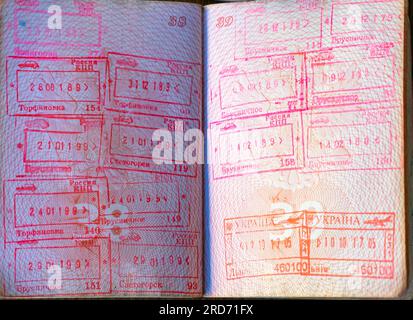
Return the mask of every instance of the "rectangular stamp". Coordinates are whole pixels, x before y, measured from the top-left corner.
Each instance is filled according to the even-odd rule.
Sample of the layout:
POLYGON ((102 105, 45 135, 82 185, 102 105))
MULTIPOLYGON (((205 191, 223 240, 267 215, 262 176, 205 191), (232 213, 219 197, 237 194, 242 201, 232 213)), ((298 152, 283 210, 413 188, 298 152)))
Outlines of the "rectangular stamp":
MULTIPOLYGON (((177 139, 181 139, 178 135, 178 125, 182 125, 183 133, 190 129, 199 128, 199 121, 194 119, 152 115, 140 114, 141 115, 133 114, 123 115, 115 112, 113 113, 108 113, 105 119, 104 133, 109 139, 109 143, 105 144, 103 165, 105 169, 122 170, 141 172, 146 172, 181 176, 196 177, 198 168, 196 164, 181 163, 177 163, 177 149, 170 145, 176 143, 177 139), (158 141, 152 141, 152 136, 157 129, 165 129, 165 133, 170 133, 170 137, 173 141, 167 142, 161 146, 158 141), (165 158, 153 158, 153 149, 164 147, 165 154, 165 158), (154 161, 165 160, 166 163, 160 164, 154 161)), ((187 141, 182 141, 184 150, 191 143, 187 141)))
POLYGON ((72 57, 68 58, 8 57, 6 61, 6 81, 7 115, 23 116, 45 115, 56 116, 79 115, 101 115, 105 101, 106 89, 106 70, 107 62, 106 58, 72 57))
POLYGON ((301 113, 289 112, 287 113, 279 113, 260 116, 249 117, 241 119, 215 122, 210 124, 211 154, 213 173, 213 179, 219 179, 263 172, 272 172, 284 170, 293 170, 302 168, 304 164, 303 149, 303 143, 302 120, 301 113))
POLYGON ((191 208, 188 198, 190 195, 186 193, 186 188, 179 183, 175 182, 151 182, 112 182, 109 187, 110 201, 110 205, 109 210, 101 220, 102 224, 113 231, 119 230, 119 237, 124 228, 169 227, 180 228, 188 227, 190 222, 191 208))
POLYGON ((322 46, 323 32, 323 7, 317 4, 310 6, 304 7, 298 2, 288 4, 288 8, 280 4, 284 8, 270 8, 257 4, 257 8, 252 8, 239 12, 237 16, 235 30, 235 60, 240 59, 245 59, 271 56, 280 54, 304 52, 318 49, 322 46))
POLYGON ((263 67, 263 70, 257 71, 256 61, 254 65, 254 71, 248 71, 249 63, 240 64, 234 68, 225 68, 219 73, 223 75, 219 78, 219 94, 222 118, 230 117, 234 118, 242 116, 254 114, 261 114, 290 111, 299 111, 307 109, 305 90, 306 82, 306 73, 304 59, 304 55, 295 54, 293 55, 270 57, 263 67))
POLYGON ((110 245, 108 238, 93 238, 89 239, 77 238, 70 239, 60 239, 36 241, 29 243, 15 243, 6 245, 5 264, 9 266, 5 271, 9 280, 5 284, 5 296, 11 297, 70 296, 100 295, 110 293, 111 288, 110 245))
POLYGON ((317 276, 350 278, 354 277, 367 278, 392 279, 394 275, 394 254, 395 212, 371 212, 361 213, 339 212, 315 212, 301 211, 284 214, 276 214, 229 218, 224 220, 226 274, 228 280, 244 278, 283 275, 317 276))
POLYGON ((360 47, 356 49, 337 49, 315 52, 307 55, 309 82, 308 102, 310 109, 321 108, 341 107, 350 108, 361 105, 368 105, 380 103, 390 103, 395 101, 397 96, 396 91, 396 66, 395 57, 392 51, 392 46, 387 46, 383 44, 381 45, 360 47))
POLYGON ((401 40, 398 34, 403 30, 403 7, 400 2, 392 0, 386 0, 384 1, 376 0, 374 1, 359 1, 343 2, 331 1, 331 8, 328 8, 330 17, 330 21, 326 26, 325 45, 335 47, 379 43, 385 41, 389 41, 393 42, 401 40))
POLYGON ((388 109, 367 109, 363 111, 336 112, 312 114, 305 118, 306 128, 305 132, 306 150, 306 171, 311 172, 346 170, 368 170, 401 169, 401 160, 399 155, 402 149, 401 139, 401 132, 395 124, 402 122, 396 109, 390 108, 388 109))
POLYGON ((201 82, 202 76, 200 63, 163 59, 152 57, 145 57, 119 53, 109 52, 108 56, 110 67, 110 94, 111 104, 115 110, 122 111, 133 111, 144 113, 163 115, 182 116, 199 119, 200 109, 202 94, 202 89, 201 82))
POLYGON ((81 176, 85 175, 96 174, 96 169, 99 165, 102 140, 102 134, 103 122, 101 118, 73 118, 63 117, 59 118, 51 117, 16 117, 12 122, 13 130, 10 137, 10 153, 14 156, 5 158, 5 163, 15 170, 15 176, 64 175, 72 175, 76 174, 81 176), (17 156, 22 161, 16 161, 17 156))
POLYGON ((113 256, 114 260, 113 269, 113 292, 118 293, 145 293, 198 294, 202 294, 202 262, 201 255, 202 246, 200 234, 196 232, 162 231, 137 230, 134 236, 129 241, 113 242, 113 256))
POLYGON ((95 234, 99 229, 100 220, 104 214, 104 209, 108 207, 109 200, 108 183, 105 177, 76 178, 30 179, 22 179, 6 180, 3 185, 4 239, 6 243, 15 242, 27 242, 44 239, 81 237, 95 234))
POLYGON ((47 10, 36 10, 28 8, 16 8, 14 11, 14 44, 47 46, 70 47, 100 47, 102 40, 102 20, 99 14, 80 12, 72 12, 62 11, 62 19, 67 28, 60 29, 54 29, 48 28, 48 21, 51 15, 47 10))

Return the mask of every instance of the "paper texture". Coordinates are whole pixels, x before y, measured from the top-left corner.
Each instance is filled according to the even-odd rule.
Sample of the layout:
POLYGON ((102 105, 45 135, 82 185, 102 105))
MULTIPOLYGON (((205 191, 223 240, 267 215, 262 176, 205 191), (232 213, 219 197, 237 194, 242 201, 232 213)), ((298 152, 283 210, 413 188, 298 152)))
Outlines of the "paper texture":
POLYGON ((333 1, 288 1, 208 6, 204 15, 206 60, 204 66, 207 83, 205 94, 208 131, 208 200, 206 218, 206 295, 211 296, 392 297, 400 295, 406 286, 403 109, 404 1, 333 1))
POLYGON ((61 296, 147 296, 168 295, 193 296, 202 294, 202 196, 201 167, 181 164, 156 165, 152 160, 152 132, 163 127, 173 136, 178 128, 201 128, 201 64, 202 60, 201 7, 193 4, 131 1, 3 1, 0 19, 1 33, 0 89, 2 157, 1 178, 0 291, 5 297, 61 296), (61 30, 56 28, 61 12, 61 30))

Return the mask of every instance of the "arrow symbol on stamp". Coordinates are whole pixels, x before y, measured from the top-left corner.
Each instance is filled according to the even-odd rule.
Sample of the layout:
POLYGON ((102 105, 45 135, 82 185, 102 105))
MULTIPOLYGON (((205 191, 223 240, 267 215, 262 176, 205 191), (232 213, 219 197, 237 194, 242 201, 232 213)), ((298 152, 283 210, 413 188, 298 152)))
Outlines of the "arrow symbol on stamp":
POLYGON ((26 185, 18 187, 16 187, 16 190, 19 191, 31 191, 33 192, 37 190, 36 186, 33 184, 29 185, 26 185))
POLYGON ((231 231, 233 226, 232 223, 227 223, 226 226, 227 231, 231 231))
POLYGON ((84 86, 85 84, 85 91, 89 90, 88 89, 88 86, 85 82, 84 86))
POLYGON ((120 117, 116 117, 115 116, 114 121, 120 122, 131 123, 133 122, 133 119, 130 117, 124 116, 118 116, 120 117))

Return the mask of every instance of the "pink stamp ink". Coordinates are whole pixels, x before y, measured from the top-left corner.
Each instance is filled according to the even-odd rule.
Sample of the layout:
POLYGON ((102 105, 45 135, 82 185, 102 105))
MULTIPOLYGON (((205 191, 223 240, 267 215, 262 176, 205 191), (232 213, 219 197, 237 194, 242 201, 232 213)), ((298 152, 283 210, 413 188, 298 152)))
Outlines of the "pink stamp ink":
POLYGON ((403 17, 402 8, 397 1, 379 1, 366 1, 343 3, 333 1, 331 4, 330 21, 326 20, 326 32, 329 28, 329 36, 325 37, 327 44, 334 47, 341 46, 357 45, 369 43, 377 43, 385 41, 396 41, 400 40, 398 35, 403 17))
POLYGON ((233 120, 215 122, 210 124, 211 146, 210 152, 212 157, 213 179, 219 179, 256 173, 298 169, 303 167, 303 143, 302 118, 300 113, 290 112, 288 113, 282 113, 270 114, 263 116, 256 116, 233 120))
POLYGON ((386 48, 378 46, 373 47, 369 46, 364 46, 354 50, 343 49, 327 50, 310 54, 307 58, 309 74, 309 108, 323 108, 338 107, 353 108, 362 104, 366 106, 375 103, 382 103, 396 101, 395 78, 396 67, 395 64, 395 58, 389 47, 386 48))
POLYGON ((101 58, 74 57, 70 58, 44 58, 30 57, 26 58, 14 57, 8 57, 6 64, 7 113, 11 115, 97 115, 102 114, 106 88, 106 58, 101 58))
POLYGON ((222 117, 237 117, 242 116, 248 112, 248 114, 281 112, 290 111, 299 111, 307 109, 305 90, 306 80, 306 73, 304 61, 304 55, 292 55, 280 56, 268 58, 269 62, 269 68, 259 71, 254 71, 248 72, 248 63, 241 64, 235 73, 223 70, 221 73, 225 73, 219 78, 219 90, 220 104, 222 111, 222 117))
POLYGON ((315 172, 342 170, 399 169, 401 165, 396 155, 401 151, 401 138, 397 133, 394 123, 398 123, 397 112, 392 108, 382 109, 359 111, 320 113, 309 115, 306 121, 305 139, 306 143, 306 171, 315 172))
POLYGON ((319 6, 315 6, 306 8, 299 8, 298 2, 289 4, 289 8, 285 7, 281 10, 277 10, 271 11, 266 8, 262 7, 255 10, 250 9, 237 15, 235 31, 235 59, 242 59, 264 57, 280 54, 317 50, 321 48, 323 35, 322 29, 323 13, 323 8, 319 6))
POLYGON ((109 52, 108 56, 110 63, 110 98, 115 110, 124 111, 126 110, 144 113, 167 115, 178 115, 197 118, 201 101, 201 68, 199 63, 138 56, 133 55, 109 52))
POLYGON ((336 277, 350 277, 392 279, 394 275, 394 252, 395 216, 394 212, 372 213, 326 212, 320 213, 301 211, 293 213, 251 216, 225 219, 224 224, 226 259, 226 274, 228 280, 252 277, 262 277, 270 275, 289 275, 336 277))
MULTIPOLYGON (((154 161, 153 151, 157 146, 159 142, 153 141, 152 136, 155 130, 159 129, 163 129, 170 132, 172 139, 175 139, 174 133, 178 121, 183 123, 183 132, 189 129, 199 128, 199 121, 193 119, 141 114, 142 115, 132 114, 125 116, 120 116, 115 112, 108 115, 105 120, 104 132, 110 139, 109 143, 105 144, 106 148, 104 152, 104 168, 109 169, 157 173, 192 177, 196 177, 198 168, 196 164, 180 163, 175 163, 175 155, 172 150, 172 156, 156 160, 166 160, 167 164, 159 164, 154 161)), ((169 147, 173 149, 172 145, 164 147, 169 150, 169 147)))
POLYGON ((189 226, 191 210, 185 192, 178 182, 127 182, 123 183, 119 182, 112 182, 109 187, 110 195, 110 206, 115 208, 110 214, 106 213, 101 223, 106 226, 118 226, 121 228, 169 227, 180 228, 189 226))
POLYGON ((43 296, 80 296, 93 294, 98 295, 110 293, 111 287, 110 258, 110 244, 108 238, 96 238, 90 239, 74 238, 72 239, 54 239, 23 243, 7 244, 6 249, 5 263, 11 267, 4 269, 11 274, 7 277, 14 280, 6 283, 6 296, 32 297, 43 296), (53 277, 62 278, 60 287, 53 287, 53 277))
POLYGON ((121 243, 113 244, 113 256, 115 259, 113 266, 113 292, 120 293, 152 293, 156 292, 160 293, 181 294, 201 294, 202 290, 202 275, 200 271, 202 267, 202 263, 200 247, 201 241, 200 234, 196 232, 164 231, 160 232, 147 230, 137 230, 134 238, 121 243))
POLYGON ((10 159, 6 159, 5 163, 10 163, 10 168, 15 169, 15 175, 20 175, 24 174, 30 176, 57 174, 63 175, 74 174, 83 175, 92 174, 96 174, 96 170, 92 171, 99 165, 102 139, 102 119, 96 118, 41 117, 16 117, 13 122, 14 128, 12 146, 13 154, 21 157, 21 162, 11 162, 16 158, 10 159))
POLYGON ((81 236, 90 235, 90 229, 98 227, 99 219, 103 214, 103 210, 108 206, 108 187, 106 178, 100 177, 84 177, 86 178, 18 179, 5 181, 3 186, 4 230, 4 238, 7 243, 12 242, 27 241, 56 238, 71 238, 75 235, 81 236))
POLYGON ((14 11, 14 44, 49 46, 68 47, 100 47, 102 42, 102 19, 99 14, 80 12, 79 13, 62 11, 62 19, 66 25, 71 27, 56 30, 48 28, 47 23, 50 14, 45 10, 37 10, 26 8, 16 8, 14 11))

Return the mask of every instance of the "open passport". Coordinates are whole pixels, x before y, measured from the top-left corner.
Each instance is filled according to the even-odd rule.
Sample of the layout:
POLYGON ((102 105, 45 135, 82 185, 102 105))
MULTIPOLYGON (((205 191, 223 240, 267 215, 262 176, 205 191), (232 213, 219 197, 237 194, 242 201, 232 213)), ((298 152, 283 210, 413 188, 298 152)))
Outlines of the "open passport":
POLYGON ((239 297, 400 297, 408 286, 409 245, 408 240, 406 105, 406 0, 287 0, 217 4, 205 6, 190 3, 113 0, 92 1, 8 0, 0 2, 0 120, 1 144, 0 297, 120 297, 124 296, 239 297))

